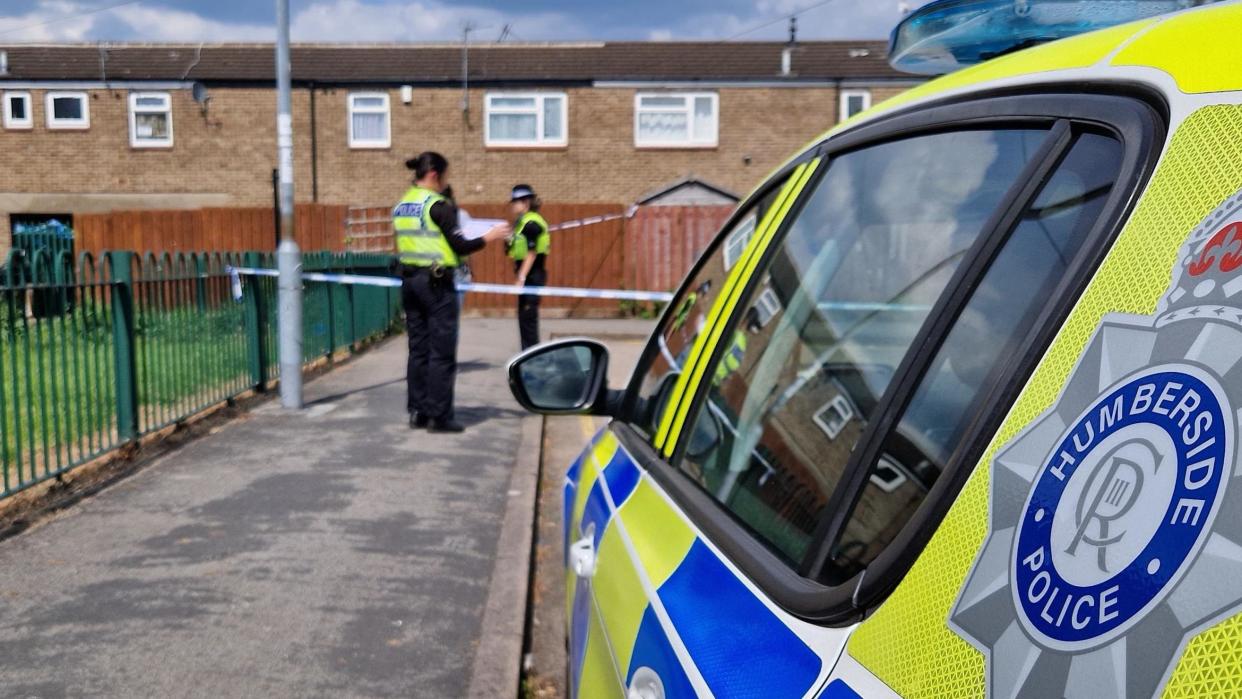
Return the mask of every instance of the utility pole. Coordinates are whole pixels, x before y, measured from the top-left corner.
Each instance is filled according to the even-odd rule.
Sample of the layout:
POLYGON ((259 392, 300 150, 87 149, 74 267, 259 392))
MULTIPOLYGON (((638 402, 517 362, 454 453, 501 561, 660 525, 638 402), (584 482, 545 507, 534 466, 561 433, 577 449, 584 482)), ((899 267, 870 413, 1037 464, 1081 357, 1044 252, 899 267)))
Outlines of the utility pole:
POLYGON ((301 254, 294 235, 293 137, 292 131, 289 18, 289 0, 276 0, 277 22, 276 64, 277 70, 277 134, 279 181, 280 241, 277 251, 278 281, 280 392, 282 408, 300 410, 303 406, 302 377, 302 307, 301 254))
POLYGON ((462 111, 465 119, 469 120, 469 80, 468 76, 469 70, 469 35, 476 27, 472 22, 468 21, 463 23, 462 66, 462 84, 463 88, 462 101, 462 111))

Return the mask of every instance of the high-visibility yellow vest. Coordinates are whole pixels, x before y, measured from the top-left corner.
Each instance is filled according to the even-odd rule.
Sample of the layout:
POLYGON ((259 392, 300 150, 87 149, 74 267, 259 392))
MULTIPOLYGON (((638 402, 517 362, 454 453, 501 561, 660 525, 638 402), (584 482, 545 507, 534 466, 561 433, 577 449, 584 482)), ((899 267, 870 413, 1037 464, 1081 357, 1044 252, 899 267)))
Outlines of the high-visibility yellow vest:
POLYGON ((402 264, 423 267, 436 265, 444 267, 457 267, 460 260, 449 244, 443 232, 430 216, 432 205, 445 199, 442 195, 427 189, 415 186, 408 190, 401 201, 393 210, 393 223, 399 260, 402 264))
POLYGON ((680 329, 685 323, 694 307, 697 303, 698 296, 697 292, 691 292, 683 301, 674 314, 674 320, 671 327, 674 331, 680 329))
POLYGON ((733 341, 718 365, 715 374, 715 384, 721 383, 731 374, 739 369, 742 363, 747 346, 747 339, 744 331, 739 330, 735 333, 733 341))
POLYGON ((539 228, 539 233, 536 239, 535 254, 547 255, 550 247, 550 236, 549 227, 545 219, 535 211, 528 211, 519 218, 515 227, 513 236, 508 248, 508 256, 515 261, 521 261, 525 259, 529 251, 529 244, 525 236, 521 234, 528 223, 534 222, 539 228))

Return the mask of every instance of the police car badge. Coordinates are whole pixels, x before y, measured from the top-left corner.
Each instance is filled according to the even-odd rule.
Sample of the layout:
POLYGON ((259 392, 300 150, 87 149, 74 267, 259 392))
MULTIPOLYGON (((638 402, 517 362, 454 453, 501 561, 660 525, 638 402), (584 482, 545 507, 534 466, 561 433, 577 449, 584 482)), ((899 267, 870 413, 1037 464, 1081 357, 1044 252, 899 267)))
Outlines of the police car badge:
POLYGON ((987 690, 991 697, 1152 697, 1164 687, 1187 642, 1197 633, 1242 610, 1242 483, 1238 483, 1238 412, 1242 405, 1242 195, 1239 191, 1197 226, 1179 252, 1172 280, 1153 317, 1114 314, 1104 317, 1053 407, 1027 427, 996 456, 991 474, 989 534, 949 615, 950 627, 987 656, 987 690))

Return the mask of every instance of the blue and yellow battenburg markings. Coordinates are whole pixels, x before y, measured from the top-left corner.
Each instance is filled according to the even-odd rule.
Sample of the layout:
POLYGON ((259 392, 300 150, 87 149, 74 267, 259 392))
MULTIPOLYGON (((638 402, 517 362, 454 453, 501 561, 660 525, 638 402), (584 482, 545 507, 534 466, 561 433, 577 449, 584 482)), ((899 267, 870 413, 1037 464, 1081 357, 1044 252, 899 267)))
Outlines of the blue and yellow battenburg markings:
POLYGON ((582 585, 570 571, 567 581, 571 603, 572 675, 576 697, 615 695, 618 682, 629 683, 640 668, 647 667, 659 674, 668 697, 695 697, 694 685, 676 650, 678 643, 685 648, 697 672, 716 697, 802 696, 812 687, 822 668, 822 660, 725 565, 645 476, 611 433, 603 433, 575 464, 578 479, 570 495, 574 540, 593 527, 599 567, 588 583, 582 585), (657 609, 644 591, 655 589, 657 601, 672 625, 666 629, 657 609), (610 644, 609 654, 591 650, 594 644, 610 644), (616 668, 600 667, 610 655, 616 668), (629 538, 634 554, 626 547, 625 535, 629 538), (595 682, 614 683, 608 688, 595 682))

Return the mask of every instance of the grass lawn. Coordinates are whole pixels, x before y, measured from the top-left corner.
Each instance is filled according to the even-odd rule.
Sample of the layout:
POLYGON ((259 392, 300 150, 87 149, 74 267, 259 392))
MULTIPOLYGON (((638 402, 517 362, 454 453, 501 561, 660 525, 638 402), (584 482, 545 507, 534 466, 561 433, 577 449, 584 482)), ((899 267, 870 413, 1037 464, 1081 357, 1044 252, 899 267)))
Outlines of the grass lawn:
MULTIPOLYGON (((58 316, 35 318, 12 313, 11 303, 0 314, 0 465, 3 469, 5 491, 97 456, 117 445, 116 351, 111 308, 99 298, 83 297, 71 311, 58 316)), ((243 307, 231 304, 214 308, 168 307, 139 299, 135 325, 134 358, 138 405, 138 427, 141 432, 153 431, 248 388, 249 382, 243 307)))
MULTIPOLYGON (((74 288, 72 303, 53 297, 54 291, 0 291, 0 496, 118 447, 117 349, 113 314, 107 285, 82 285, 74 288)), ((155 431, 253 387, 247 336, 247 305, 232 301, 225 277, 202 280, 193 279, 135 283, 133 355, 139 434, 155 431)), ((307 285, 304 302, 304 353, 309 360, 394 327, 397 293, 370 286, 352 289, 320 283, 307 285)), ((276 379, 275 284, 264 278, 262 294, 266 327, 262 343, 268 358, 267 379, 276 379)))

